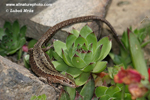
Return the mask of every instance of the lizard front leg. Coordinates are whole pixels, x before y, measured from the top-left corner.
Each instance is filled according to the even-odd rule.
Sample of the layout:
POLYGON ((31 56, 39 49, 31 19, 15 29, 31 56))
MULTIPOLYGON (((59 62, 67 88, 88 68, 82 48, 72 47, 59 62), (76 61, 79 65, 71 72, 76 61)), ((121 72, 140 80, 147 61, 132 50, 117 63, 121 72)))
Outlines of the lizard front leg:
MULTIPOLYGON (((50 81, 54 79, 50 77, 47 77, 47 83, 51 86, 58 92, 60 92, 59 88, 56 88, 53 84, 52 85, 53 81, 50 81)), ((62 86, 61 87, 62 89, 62 86)))

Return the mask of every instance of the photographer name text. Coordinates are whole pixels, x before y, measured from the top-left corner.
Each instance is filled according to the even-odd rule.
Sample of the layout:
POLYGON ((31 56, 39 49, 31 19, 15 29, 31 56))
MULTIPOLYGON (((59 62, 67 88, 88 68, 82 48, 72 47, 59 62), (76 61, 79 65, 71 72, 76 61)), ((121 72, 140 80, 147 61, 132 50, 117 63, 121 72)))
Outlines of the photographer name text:
POLYGON ((32 9, 6 9, 6 12, 15 13, 33 13, 35 11, 32 9))

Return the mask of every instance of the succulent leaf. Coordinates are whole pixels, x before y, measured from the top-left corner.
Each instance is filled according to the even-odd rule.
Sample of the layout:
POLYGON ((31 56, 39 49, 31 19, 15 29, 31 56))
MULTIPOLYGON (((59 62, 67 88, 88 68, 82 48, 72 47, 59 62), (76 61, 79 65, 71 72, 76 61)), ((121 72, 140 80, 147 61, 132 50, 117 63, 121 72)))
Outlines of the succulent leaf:
POLYGON ((79 46, 78 45, 78 44, 83 45, 85 43, 87 46, 87 42, 86 39, 81 36, 80 36, 76 39, 75 43, 75 47, 79 46))
POLYGON ((92 72, 95 73, 99 73, 103 71, 106 67, 107 63, 107 61, 98 61, 92 72))
POLYGON ((97 63, 93 62, 91 63, 85 67, 86 68, 80 69, 84 72, 88 72, 92 71, 96 64, 97 63))
POLYGON ((20 30, 20 27, 18 21, 17 20, 15 21, 14 22, 12 26, 14 36, 15 35, 19 34, 20 30))
POLYGON ((75 80, 76 85, 80 86, 86 83, 90 75, 90 73, 81 73, 80 76, 78 76, 75 80))
POLYGON ((10 29, 5 29, 5 32, 7 36, 12 38, 12 33, 8 30, 10 29))
POLYGON ((67 49, 71 48, 72 44, 73 44, 77 37, 73 34, 69 33, 69 35, 66 40, 66 45, 67 49))
POLYGON ((112 87, 109 87, 105 93, 106 94, 107 94, 112 97, 115 93, 120 92, 121 89, 119 87, 115 86, 110 86, 112 87))
POLYGON ((92 78, 91 77, 88 81, 83 87, 80 93, 80 94, 84 99, 85 100, 92 100, 93 95, 95 87, 94 83, 94 79, 92 78))
POLYGON ((82 45, 82 49, 85 51, 88 51, 88 48, 86 44, 85 43, 82 45))
POLYGON ((70 96, 69 95, 65 90, 61 90, 59 97, 59 100, 70 100, 70 96))
POLYGON ((92 42, 93 46, 92 44, 93 51, 94 53, 97 47, 97 39, 94 33, 93 32, 89 34, 86 38, 87 42, 88 42, 88 46, 92 45, 91 44, 92 42))
POLYGON ((80 69, 73 67, 69 67, 66 71, 66 72, 75 78, 79 76, 82 72, 80 69))
POLYGON ((88 50, 84 58, 84 60, 88 65, 93 59, 93 55, 92 51, 90 51, 88 50))
POLYGON ((54 66, 56 70, 61 71, 65 71, 69 68, 68 67, 63 61, 52 61, 52 63, 54 66))
POLYGON ((80 35, 85 38, 92 32, 93 32, 91 28, 89 27, 87 26, 89 25, 85 25, 80 31, 80 35))
POLYGON ((69 54, 68 54, 71 59, 73 58, 71 57, 73 57, 75 53, 75 49, 77 49, 74 45, 74 43, 73 43, 71 48, 69 50, 69 54))
POLYGON ((109 87, 102 86, 100 86, 96 88, 95 93, 97 97, 100 97, 104 95, 108 88, 109 87))
POLYGON ((95 57, 94 61, 97 61, 99 59, 101 52, 101 50, 103 45, 99 45, 99 46, 96 51, 94 55, 96 55, 93 57, 95 57))
POLYGON ((58 61, 63 61, 63 60, 54 50, 53 52, 53 57, 58 61))
POLYGON ((73 66, 71 62, 71 60, 67 52, 66 54, 63 50, 62 48, 62 57, 65 63, 70 66, 73 66))
POLYGON ((67 85, 64 89, 69 93, 70 99, 70 100, 74 100, 75 96, 76 90, 75 88, 67 87, 67 85))
POLYGON ((101 97, 99 100, 111 100, 112 98, 108 95, 106 94, 102 96, 101 97))
POLYGON ((29 50, 31 48, 33 48, 33 47, 37 41, 38 40, 33 39, 32 40, 28 42, 28 46, 29 50))
POLYGON ((22 27, 21 27, 20 31, 20 35, 21 37, 25 37, 25 35, 27 28, 28 27, 24 26, 22 27))
POLYGON ((101 39, 97 44, 99 47, 99 45, 103 45, 103 47, 102 47, 100 56, 98 60, 103 60, 109 53, 111 49, 112 43, 109 39, 108 37, 105 37, 101 39))
POLYGON ((72 59, 72 64, 77 68, 81 69, 85 67, 86 65, 86 64, 83 59, 79 57, 79 56, 75 54, 72 59))
POLYGON ((6 21, 4 24, 4 28, 9 29, 10 32, 12 30, 12 26, 10 22, 6 21))
POLYGON ((4 30, 1 28, 0 29, 0 40, 2 40, 2 38, 5 34, 4 30))
POLYGON ((62 48, 64 50, 68 49, 66 48, 66 44, 64 42, 57 40, 56 42, 55 40, 53 44, 56 52, 62 59, 62 48))
POLYGON ((79 31, 73 28, 71 32, 73 34, 77 37, 79 36, 79 31))

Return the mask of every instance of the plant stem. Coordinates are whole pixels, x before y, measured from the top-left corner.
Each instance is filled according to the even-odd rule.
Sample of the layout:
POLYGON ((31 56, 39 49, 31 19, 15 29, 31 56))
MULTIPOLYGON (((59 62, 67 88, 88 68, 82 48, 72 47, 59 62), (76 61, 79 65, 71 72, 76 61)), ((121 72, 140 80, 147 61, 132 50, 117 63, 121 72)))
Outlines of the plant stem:
POLYGON ((122 88, 121 100, 124 100, 125 92, 125 83, 122 88))

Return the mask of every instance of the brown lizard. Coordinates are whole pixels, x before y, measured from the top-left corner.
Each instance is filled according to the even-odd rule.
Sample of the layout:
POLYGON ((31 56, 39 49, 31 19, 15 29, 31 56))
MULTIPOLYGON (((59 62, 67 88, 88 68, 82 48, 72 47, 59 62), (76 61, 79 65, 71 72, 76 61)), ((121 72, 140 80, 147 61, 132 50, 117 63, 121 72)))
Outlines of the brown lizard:
POLYGON ((48 42, 54 35, 58 30, 66 26, 76 23, 88 21, 92 20, 96 20, 101 21, 108 25, 111 30, 113 33, 114 38, 123 46, 122 42, 119 39, 117 35, 115 30, 114 29, 108 21, 100 17, 96 16, 82 16, 84 17, 79 17, 70 19, 59 23, 49 29, 38 41, 30 51, 30 57, 29 61, 30 61, 31 68, 33 71, 37 76, 47 78, 47 80, 49 84, 54 83, 59 83, 63 85, 69 86, 74 88, 77 87, 75 83, 72 79, 69 78, 64 75, 60 74, 54 67, 50 60, 50 59, 46 53, 42 50, 42 46, 48 42))

